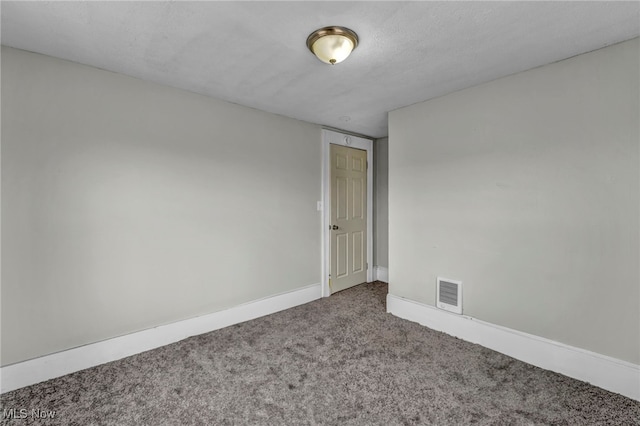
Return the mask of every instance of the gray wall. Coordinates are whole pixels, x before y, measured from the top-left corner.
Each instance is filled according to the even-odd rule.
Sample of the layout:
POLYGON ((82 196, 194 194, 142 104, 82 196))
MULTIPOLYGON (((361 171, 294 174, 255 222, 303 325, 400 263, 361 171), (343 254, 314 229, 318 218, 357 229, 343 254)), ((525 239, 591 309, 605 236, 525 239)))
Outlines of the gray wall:
POLYGON ((374 229, 374 266, 388 267, 388 138, 381 138, 374 141, 374 221, 373 225, 374 229))
POLYGON ((434 305, 436 275, 464 281, 464 313, 486 321, 635 363, 640 363, 639 224, 639 43, 636 39, 406 108, 390 113, 389 180, 390 290, 391 294, 434 305))
POLYGON ((316 201, 321 199, 321 129, 314 125, 61 60, 2 47, 2 366, 12 363, 174 321, 200 315, 320 282, 320 213, 316 211, 316 201))

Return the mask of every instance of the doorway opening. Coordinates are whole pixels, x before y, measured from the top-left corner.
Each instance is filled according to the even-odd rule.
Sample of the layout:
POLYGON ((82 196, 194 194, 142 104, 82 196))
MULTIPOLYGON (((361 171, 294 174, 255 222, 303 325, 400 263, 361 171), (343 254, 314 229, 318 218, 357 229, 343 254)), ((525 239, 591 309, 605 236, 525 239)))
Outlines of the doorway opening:
POLYGON ((373 281, 373 140, 349 135, 325 129, 323 133, 322 230, 322 296, 327 297, 331 294, 357 284, 373 281))

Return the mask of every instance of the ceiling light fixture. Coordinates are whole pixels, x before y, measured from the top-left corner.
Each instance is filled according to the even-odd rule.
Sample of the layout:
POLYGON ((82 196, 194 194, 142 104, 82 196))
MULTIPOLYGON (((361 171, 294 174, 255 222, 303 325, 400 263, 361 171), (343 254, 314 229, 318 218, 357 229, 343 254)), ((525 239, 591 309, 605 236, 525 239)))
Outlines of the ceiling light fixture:
POLYGON ((353 50, 357 47, 359 39, 356 33, 348 28, 335 26, 329 26, 317 30, 309 35, 306 42, 307 46, 316 57, 323 62, 333 65, 341 62, 347 58, 353 50))

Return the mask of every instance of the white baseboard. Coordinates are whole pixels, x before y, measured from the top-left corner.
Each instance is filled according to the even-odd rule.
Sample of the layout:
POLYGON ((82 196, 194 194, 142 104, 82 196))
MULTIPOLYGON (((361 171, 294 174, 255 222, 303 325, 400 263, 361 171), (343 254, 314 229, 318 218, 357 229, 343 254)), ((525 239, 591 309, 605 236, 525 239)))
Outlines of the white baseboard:
POLYGON ((375 266, 374 269, 374 280, 381 281, 387 283, 389 282, 389 276, 388 274, 389 272, 387 267, 379 266, 375 266))
POLYGON ((640 366, 614 358, 567 345, 537 336, 482 321, 472 317, 445 312, 434 307, 389 294, 387 298, 387 311, 395 316, 415 322, 433 329, 494 350, 530 364, 568 376, 640 401, 640 366))
POLYGON ((315 284, 300 289, 254 301, 221 311, 161 326, 52 354, 0 368, 0 393, 6 392, 30 385, 133 355, 179 341, 188 337, 205 333, 300 305, 321 298, 321 284, 315 284))

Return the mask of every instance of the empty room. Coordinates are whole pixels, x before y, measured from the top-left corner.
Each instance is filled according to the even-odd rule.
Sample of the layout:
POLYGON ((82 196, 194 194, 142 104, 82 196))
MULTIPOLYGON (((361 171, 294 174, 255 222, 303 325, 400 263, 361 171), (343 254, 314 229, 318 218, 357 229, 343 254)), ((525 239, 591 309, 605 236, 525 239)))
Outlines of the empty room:
POLYGON ((640 2, 583 2, 83 1, 41 2, 1 1, 1 153, 0 424, 15 425, 546 425, 640 425, 640 2))

